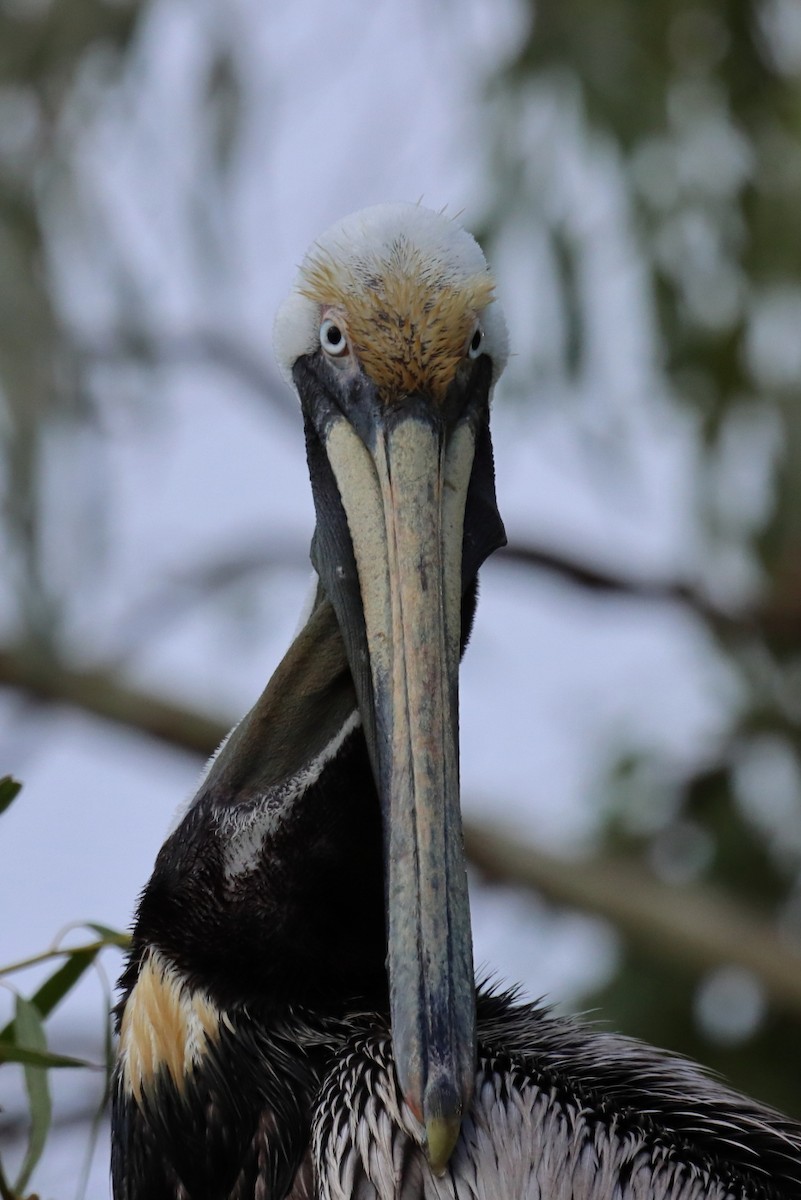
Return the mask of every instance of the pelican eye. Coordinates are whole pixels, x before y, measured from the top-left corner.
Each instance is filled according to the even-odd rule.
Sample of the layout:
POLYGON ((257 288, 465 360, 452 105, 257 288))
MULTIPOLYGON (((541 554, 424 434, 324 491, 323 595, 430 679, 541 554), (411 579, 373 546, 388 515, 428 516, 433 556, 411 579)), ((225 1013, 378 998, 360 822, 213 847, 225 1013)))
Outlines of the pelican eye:
POLYGON ((321 347, 329 356, 340 357, 348 352, 348 344, 344 331, 336 322, 330 319, 324 319, 321 324, 319 334, 321 347))
POLYGON ((468 346, 468 357, 474 359, 478 357, 482 350, 484 336, 482 328, 477 325, 468 346))

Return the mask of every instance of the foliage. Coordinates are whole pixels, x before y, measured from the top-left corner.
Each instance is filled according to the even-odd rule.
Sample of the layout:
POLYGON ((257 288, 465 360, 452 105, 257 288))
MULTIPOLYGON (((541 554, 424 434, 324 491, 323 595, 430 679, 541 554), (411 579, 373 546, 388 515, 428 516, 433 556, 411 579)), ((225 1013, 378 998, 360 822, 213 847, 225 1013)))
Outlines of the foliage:
MULTIPOLYGON (((4 470, 0 501, 6 537, 5 569, 16 596, 20 637, 41 662, 56 656, 62 624, 62 598, 50 571, 43 517, 47 452, 55 433, 69 438, 91 419, 84 362, 55 300, 48 221, 53 209, 69 197, 70 185, 69 158, 73 136, 71 105, 82 77, 92 64, 110 74, 132 36, 137 15, 135 3, 106 4, 101 0, 54 0, 46 5, 8 4, 0 8, 0 258, 0 414, 4 470)), ((31 1122, 27 1152, 13 1186, 6 1180, 0 1163, 0 1194, 4 1199, 22 1194, 45 1147, 51 1120, 49 1070, 92 1065, 48 1050, 44 1021, 56 1004, 68 994, 106 945, 120 945, 120 935, 95 927, 96 940, 87 946, 49 951, 35 961, 64 960, 30 999, 16 993, 16 1017, 0 1034, 0 1066, 22 1063, 31 1122)), ((0 782, 0 813, 12 802, 20 786, 7 777, 0 782)), ((4 976, 29 964, 13 964, 0 972, 4 976)))
MULTIPOLYGON (((0 967, 0 979, 15 974, 29 967, 55 960, 64 960, 28 999, 15 990, 15 1017, 0 1032, 0 1067, 15 1063, 23 1067, 30 1119, 30 1132, 26 1153, 13 1184, 7 1181, 0 1156, 0 1197, 4 1200, 21 1200, 34 1170, 45 1148, 51 1124, 52 1112, 48 1074, 52 1070, 70 1068, 105 1071, 108 1083, 113 1063, 110 1024, 106 1039, 106 1059, 103 1065, 49 1051, 44 1022, 59 1003, 67 996, 89 968, 94 965, 101 950, 109 946, 124 948, 128 942, 127 936, 104 926, 92 924, 87 926, 96 936, 92 942, 69 948, 56 947, 30 959, 0 967)), ((21 789, 21 784, 8 776, 0 778, 0 813, 7 808, 21 789)), ((102 1116, 107 1098, 104 1092, 98 1116, 102 1116)))
MULTIPOLYGON (((500 182, 491 221, 494 229, 513 219, 547 231, 569 331, 563 340, 562 376, 577 380, 592 354, 586 287, 587 260, 604 228, 588 192, 574 197, 575 209, 559 199, 559 162, 572 138, 584 157, 607 155, 622 186, 621 218, 645 270, 644 305, 653 314, 652 389, 691 414, 699 434, 696 516, 703 534, 691 584, 712 602, 695 608, 738 676, 743 702, 728 736, 682 779, 665 779, 666 766, 646 756, 623 760, 608 786, 607 847, 638 857, 665 878, 704 880, 747 900, 794 940, 800 936, 801 788, 799 679, 801 668, 801 358, 798 353, 801 306, 801 37, 797 7, 779 0, 739 0, 724 6, 713 0, 603 0, 544 1, 533 6, 529 33, 492 93, 505 136, 495 151, 500 182), (667 788, 671 794, 657 817, 652 799, 667 788), (531 148, 536 113, 545 132, 531 148), (599 222, 596 238, 585 226, 599 222)), ((757 981, 710 973, 702 979, 629 950, 611 985, 589 999, 614 1025, 692 1054, 722 1070, 740 1086, 797 1113, 801 1045, 797 1019, 765 1012, 757 981)), ((553 384, 540 378, 540 394, 553 384)))
POLYGON ((0 406, 5 468, 2 495, 3 516, 12 555, 6 565, 17 595, 22 637, 34 644, 40 657, 55 653, 62 622, 63 597, 59 594, 48 558, 44 522, 46 460, 54 436, 73 437, 93 416, 87 385, 87 365, 56 301, 49 226, 54 208, 71 204, 70 160, 75 124, 74 100, 87 71, 94 69, 110 74, 133 33, 138 7, 133 3, 106 4, 101 0, 58 0, 44 5, 9 4, 0 9, 0 119, 5 133, 0 146, 0 381, 0 406))

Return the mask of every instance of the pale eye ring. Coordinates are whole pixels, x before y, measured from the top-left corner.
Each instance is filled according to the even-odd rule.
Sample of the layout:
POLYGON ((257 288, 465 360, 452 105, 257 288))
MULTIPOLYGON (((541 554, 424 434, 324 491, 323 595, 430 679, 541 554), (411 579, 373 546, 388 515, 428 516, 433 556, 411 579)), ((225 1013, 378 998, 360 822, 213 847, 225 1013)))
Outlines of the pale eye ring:
POLYGON ((468 346, 467 354, 469 358, 474 359, 478 358, 482 352, 483 348, 484 334, 480 325, 477 325, 468 346))
POLYGON ((327 318, 321 322, 319 333, 320 344, 325 353, 332 357, 340 357, 348 352, 348 343, 344 331, 334 320, 327 318))

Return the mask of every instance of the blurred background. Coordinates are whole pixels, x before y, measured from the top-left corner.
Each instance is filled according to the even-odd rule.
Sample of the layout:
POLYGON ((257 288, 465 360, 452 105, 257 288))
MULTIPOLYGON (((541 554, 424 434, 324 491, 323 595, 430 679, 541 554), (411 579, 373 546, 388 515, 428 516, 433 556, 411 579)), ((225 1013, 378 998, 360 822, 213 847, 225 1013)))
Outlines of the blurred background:
POLYGON ((797 0, 439 0, 308 0, 293 6, 255 0, 1 0, 0 5, 0 768, 25 784, 0 820, 0 1195, 108 1196, 108 1143, 103 1106, 111 984, 121 968, 119 941, 173 815, 221 734, 256 698, 290 639, 308 587, 312 515, 299 414, 272 361, 271 321, 308 243, 336 218, 370 203, 408 199, 457 214, 485 245, 508 317, 514 358, 497 391, 493 421, 499 496, 511 547, 483 569, 480 611, 462 675, 463 784, 478 964, 559 1007, 697 1057, 744 1089, 801 1117, 801 3, 797 0), (14 1047, 90 1061, 97 1070, 17 1065, 14 1047))

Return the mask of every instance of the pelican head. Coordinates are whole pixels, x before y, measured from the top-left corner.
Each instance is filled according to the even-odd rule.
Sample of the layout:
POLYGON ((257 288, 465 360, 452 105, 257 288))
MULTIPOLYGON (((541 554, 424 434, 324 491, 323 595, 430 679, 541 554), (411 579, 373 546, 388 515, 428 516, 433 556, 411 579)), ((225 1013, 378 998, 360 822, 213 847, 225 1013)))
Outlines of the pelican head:
POLYGON ((301 400, 317 519, 311 558, 339 623, 356 691, 381 806, 384 840, 391 1023, 397 1076, 406 1101, 424 1126, 431 1166, 444 1170, 471 1098, 475 1071, 475 998, 471 932, 459 802, 458 667, 472 616, 478 567, 506 539, 496 505, 488 416, 491 391, 507 357, 506 329, 485 258, 475 240, 448 217, 411 204, 369 208, 334 225, 310 250, 275 324, 276 355, 301 400))

